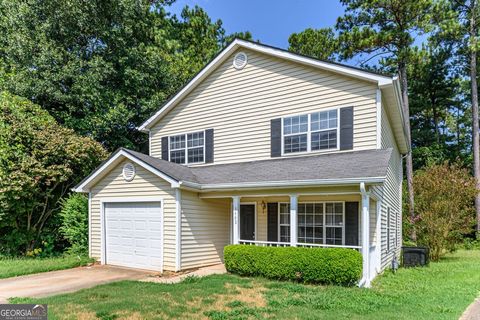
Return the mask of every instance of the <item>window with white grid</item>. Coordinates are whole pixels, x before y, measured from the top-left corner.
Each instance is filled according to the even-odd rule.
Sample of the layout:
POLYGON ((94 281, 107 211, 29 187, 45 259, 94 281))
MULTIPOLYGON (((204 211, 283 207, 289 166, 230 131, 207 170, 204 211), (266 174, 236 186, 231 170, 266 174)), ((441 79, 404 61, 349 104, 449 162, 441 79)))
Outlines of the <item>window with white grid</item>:
POLYGON ((171 162, 182 164, 200 163, 204 162, 205 140, 204 131, 199 131, 201 132, 197 132, 172 136, 169 137, 169 143, 170 149, 169 154, 171 162))
POLYGON ((288 117, 283 118, 283 153, 286 154, 301 152, 318 151, 324 151, 338 148, 339 122, 338 109, 288 117))

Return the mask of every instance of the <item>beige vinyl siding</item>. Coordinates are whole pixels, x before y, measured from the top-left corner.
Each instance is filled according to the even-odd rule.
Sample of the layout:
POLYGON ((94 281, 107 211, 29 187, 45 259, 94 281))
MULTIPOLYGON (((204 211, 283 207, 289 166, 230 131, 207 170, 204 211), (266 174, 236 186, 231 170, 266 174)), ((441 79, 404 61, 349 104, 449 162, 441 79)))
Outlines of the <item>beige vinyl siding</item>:
POLYGON ((382 269, 389 267, 394 254, 399 255, 401 247, 402 239, 401 219, 402 215, 402 203, 401 199, 403 176, 402 157, 400 153, 391 128, 390 122, 383 107, 382 110, 382 148, 394 148, 387 172, 387 178, 382 188, 383 193, 382 204, 381 231, 382 235, 381 242, 381 255, 382 253, 381 266, 382 269), (387 239, 387 228, 388 224, 387 217, 387 211, 390 207, 390 224, 391 228, 390 235, 390 239, 387 239), (390 251, 387 250, 387 241, 390 241, 390 251))
POLYGON ((182 218, 181 239, 181 269, 187 269, 209 265, 217 264, 223 262, 223 248, 230 243, 230 217, 231 199, 200 199, 197 193, 182 190, 181 195, 182 218))
POLYGON ((105 198, 147 197, 162 197, 164 202, 164 270, 175 270, 175 192, 168 183, 142 167, 135 165, 136 170, 136 174, 133 180, 129 182, 125 181, 122 175, 122 171, 123 165, 128 161, 124 160, 113 169, 95 185, 91 189, 91 235, 90 244, 91 256, 100 260, 101 252, 101 227, 100 220, 101 214, 100 199, 105 198))
POLYGON ((220 66, 163 118, 158 121, 151 129, 151 156, 161 157, 161 137, 211 128, 214 128, 214 158, 216 164, 266 159, 270 159, 270 120, 279 117, 319 111, 330 108, 354 106, 354 150, 371 149, 376 147, 376 88, 374 84, 323 71, 258 53, 245 50, 248 56, 248 65, 240 71, 232 67, 232 56, 220 66))

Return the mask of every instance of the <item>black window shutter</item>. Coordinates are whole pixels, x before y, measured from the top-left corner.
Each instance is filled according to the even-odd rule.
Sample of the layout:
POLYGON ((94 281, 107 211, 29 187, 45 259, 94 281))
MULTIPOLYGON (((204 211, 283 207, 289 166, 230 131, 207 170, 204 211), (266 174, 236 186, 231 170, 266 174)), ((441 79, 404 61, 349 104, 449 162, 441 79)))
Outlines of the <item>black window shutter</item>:
POLYGON ((268 203, 267 206, 267 241, 278 241, 278 203, 268 203))
POLYGON ((205 130, 205 163, 213 163, 214 161, 214 129, 209 129, 205 130))
POLYGON ((278 119, 272 119, 271 122, 271 157, 280 157, 281 155, 281 138, 282 140, 281 133, 281 118, 276 118, 278 119))
POLYGON ((359 202, 346 202, 345 205, 345 245, 358 246, 359 242, 359 202))
POLYGON ((168 161, 169 159, 169 140, 167 135, 166 137, 162 137, 161 142, 161 155, 162 159, 168 161))
POLYGON ((346 150, 353 149, 353 107, 346 107, 340 109, 340 150, 346 150))

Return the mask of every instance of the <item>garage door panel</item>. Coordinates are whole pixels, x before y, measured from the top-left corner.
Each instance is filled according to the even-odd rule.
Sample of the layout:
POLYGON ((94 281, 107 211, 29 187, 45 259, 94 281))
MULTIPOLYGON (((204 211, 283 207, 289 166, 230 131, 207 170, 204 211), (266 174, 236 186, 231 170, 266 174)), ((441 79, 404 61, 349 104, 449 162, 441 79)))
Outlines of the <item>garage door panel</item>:
POLYGON ((139 268, 159 270, 162 269, 162 225, 161 206, 160 202, 144 202, 140 203, 105 203, 106 264, 108 264, 139 268))

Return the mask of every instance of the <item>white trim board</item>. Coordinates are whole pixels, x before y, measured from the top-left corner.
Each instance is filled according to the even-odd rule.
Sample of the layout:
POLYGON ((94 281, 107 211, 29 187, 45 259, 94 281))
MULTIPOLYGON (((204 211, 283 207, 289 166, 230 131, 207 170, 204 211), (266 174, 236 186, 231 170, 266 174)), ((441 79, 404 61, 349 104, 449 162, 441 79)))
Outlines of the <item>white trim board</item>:
POLYGON ((351 67, 323 61, 307 57, 275 48, 239 39, 235 39, 232 43, 223 50, 184 87, 157 112, 137 128, 145 133, 155 123, 159 120, 174 107, 200 83, 222 63, 235 51, 240 48, 244 48, 272 56, 278 58, 287 60, 343 75, 375 83, 380 87, 391 86, 398 81, 397 77, 393 77, 374 74, 370 72, 361 70, 351 67))

